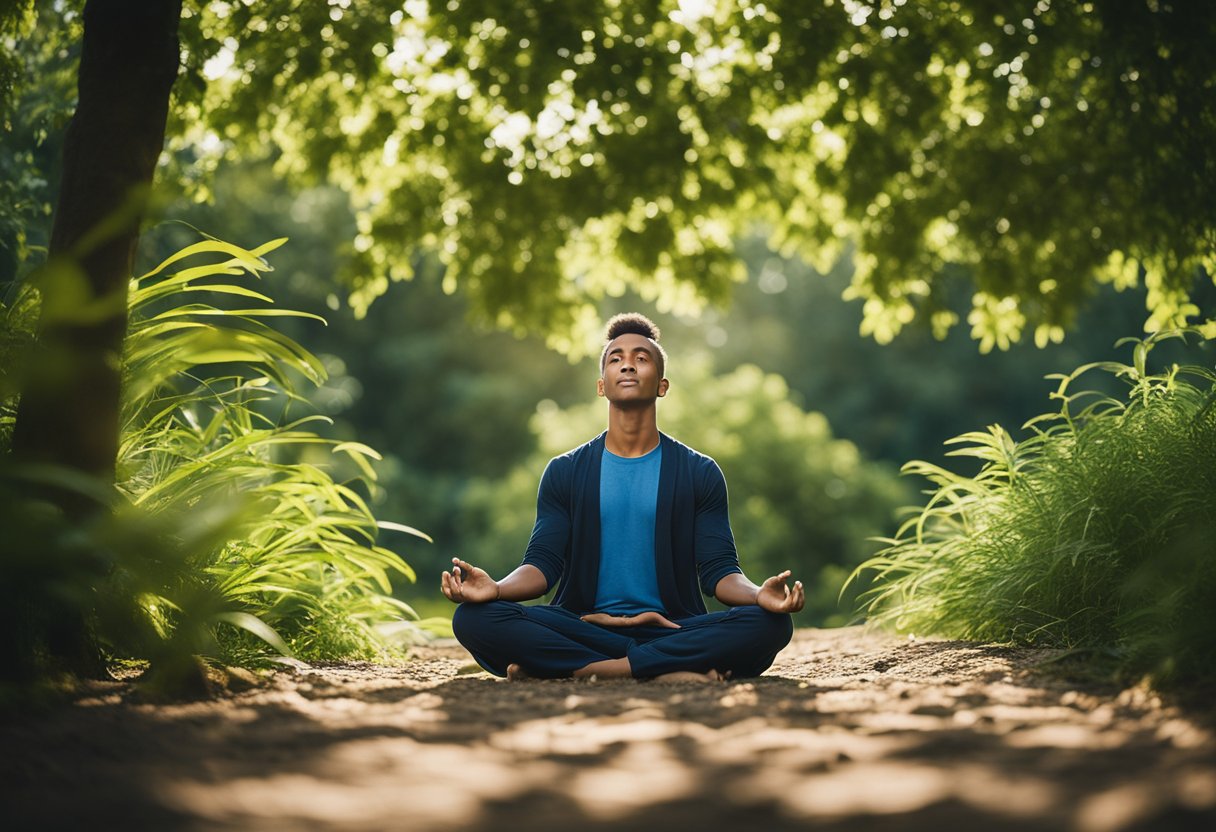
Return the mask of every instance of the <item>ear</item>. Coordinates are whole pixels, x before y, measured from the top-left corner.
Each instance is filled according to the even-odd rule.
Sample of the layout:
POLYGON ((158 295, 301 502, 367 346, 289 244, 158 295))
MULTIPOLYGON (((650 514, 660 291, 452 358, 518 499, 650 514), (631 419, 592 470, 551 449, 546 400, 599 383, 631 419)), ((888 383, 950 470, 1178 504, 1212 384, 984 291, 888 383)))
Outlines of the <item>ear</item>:
POLYGON ((669 383, 668 379, 664 378, 660 380, 658 387, 658 397, 664 397, 669 389, 669 383))
POLYGON ((605 397, 605 391, 604 382, 603 378, 598 379, 596 384, 597 388, 597 397, 605 397))

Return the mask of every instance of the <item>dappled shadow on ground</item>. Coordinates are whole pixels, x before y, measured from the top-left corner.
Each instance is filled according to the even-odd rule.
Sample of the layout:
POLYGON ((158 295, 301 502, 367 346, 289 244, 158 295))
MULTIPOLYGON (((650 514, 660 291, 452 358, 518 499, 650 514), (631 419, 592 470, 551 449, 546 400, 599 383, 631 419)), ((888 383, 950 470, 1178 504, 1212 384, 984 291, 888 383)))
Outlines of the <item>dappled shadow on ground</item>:
POLYGON ((953 642, 904 641, 847 630, 801 632, 764 678, 722 685, 558 681, 510 684, 467 670, 468 658, 458 647, 429 648, 408 667, 337 666, 280 675, 264 688, 215 702, 152 706, 130 702, 121 688, 58 712, 0 725, 5 752, 0 771, 6 814, 24 828, 124 827, 166 829, 333 829, 490 830, 517 823, 538 830, 762 828, 868 830, 938 828, 1121 830, 1206 827, 1216 820, 1216 742, 1204 724, 1211 714, 1165 705, 1149 692, 1076 686, 1033 670, 1046 653, 953 642))

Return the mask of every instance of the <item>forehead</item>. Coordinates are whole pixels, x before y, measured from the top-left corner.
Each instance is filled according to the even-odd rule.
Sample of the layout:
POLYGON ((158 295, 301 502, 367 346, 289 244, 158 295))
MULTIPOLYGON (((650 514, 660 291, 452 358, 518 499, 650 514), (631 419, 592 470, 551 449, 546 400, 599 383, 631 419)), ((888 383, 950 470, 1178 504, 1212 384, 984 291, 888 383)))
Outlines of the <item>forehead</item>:
POLYGON ((626 333, 609 342, 605 350, 605 354, 611 354, 617 351, 633 352, 638 351, 644 351, 652 355, 656 352, 652 341, 644 336, 634 333, 626 333))

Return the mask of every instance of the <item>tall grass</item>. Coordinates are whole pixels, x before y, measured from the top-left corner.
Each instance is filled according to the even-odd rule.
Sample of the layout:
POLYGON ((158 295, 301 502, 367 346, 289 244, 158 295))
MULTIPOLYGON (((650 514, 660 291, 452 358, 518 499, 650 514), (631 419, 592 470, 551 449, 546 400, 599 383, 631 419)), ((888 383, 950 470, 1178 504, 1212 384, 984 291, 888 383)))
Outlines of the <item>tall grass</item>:
MULTIPOLYGON (((430 539, 410 526, 376 519, 364 495, 374 489, 376 451, 362 444, 325 439, 312 429, 322 415, 284 421, 285 404, 301 402, 297 379, 320 384, 326 375, 319 360, 266 322, 282 316, 316 317, 274 307, 271 298, 233 278, 256 279, 271 268, 263 257, 285 241, 278 239, 251 251, 210 238, 183 249, 131 283, 130 326, 125 345, 122 425, 115 492, 99 497, 110 509, 84 528, 71 527, 48 506, 20 495, 30 471, 9 465, 3 469, 4 489, 15 497, 4 516, 19 527, 12 548, 46 561, 48 551, 64 551, 36 576, 44 592, 73 594, 92 618, 99 638, 113 657, 137 657, 172 666, 199 655, 230 664, 256 664, 276 652, 304 659, 377 658, 395 654, 421 634, 412 608, 392 596, 392 577, 414 580, 409 564, 380 541, 383 534, 430 539), (239 298, 242 308, 214 306, 215 298, 239 298)), ((13 353, 27 342, 36 302, 25 292, 5 308, 5 343, 13 353)), ((0 426, 7 438, 19 383, 6 376, 0 426)), ((35 561, 18 553, 6 563, 35 561)))
POLYGON ((917 460, 903 470, 926 478, 933 486, 926 503, 877 554, 856 570, 873 572, 879 583, 863 597, 871 620, 900 630, 960 638, 1055 646, 1112 654, 1125 673, 1150 674, 1163 682, 1216 677, 1216 373, 1201 365, 1174 366, 1150 374, 1147 361, 1155 344, 1180 332, 1123 340, 1132 346, 1132 364, 1101 362, 1057 377, 1059 409, 1028 421, 1029 436, 1019 442, 999 426, 953 438, 951 455, 979 459, 982 468, 973 477, 917 460), (1111 374, 1127 384, 1121 399, 1078 389, 1080 378, 1094 372, 1111 374))

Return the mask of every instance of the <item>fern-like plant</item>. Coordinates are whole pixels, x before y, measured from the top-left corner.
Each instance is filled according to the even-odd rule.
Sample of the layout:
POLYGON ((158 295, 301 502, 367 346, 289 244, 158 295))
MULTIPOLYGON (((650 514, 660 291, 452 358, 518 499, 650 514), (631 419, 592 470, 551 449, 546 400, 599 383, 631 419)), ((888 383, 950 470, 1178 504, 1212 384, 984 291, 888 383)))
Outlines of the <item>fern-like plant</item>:
MULTIPOLYGON (((38 525, 12 537, 21 553, 40 549, 39 561, 59 563, 41 570, 34 581, 47 593, 65 586, 93 616, 98 637, 117 656, 152 659, 154 665, 181 669, 199 655, 230 664, 260 663, 274 651, 307 659, 376 658, 398 653, 403 644, 420 635, 413 610, 391 595, 391 576, 414 580, 409 564, 379 541, 384 531, 430 539, 410 526, 377 520, 361 492, 374 487, 376 451, 362 444, 325 439, 309 428, 326 417, 314 415, 286 422, 269 415, 285 401, 300 401, 296 378, 319 384, 326 375, 320 362, 303 347, 265 322, 281 316, 317 317, 274 307, 271 299, 234 278, 257 279, 271 267, 263 257, 286 241, 277 239, 251 251, 210 237, 179 251, 131 283, 130 326, 124 353, 124 398, 115 495, 107 499, 110 509, 84 528, 70 527, 50 509, 9 504, 6 519, 38 525), (218 296, 254 301, 234 310, 213 304, 218 296), (76 551, 50 562, 46 552, 76 551), (334 478, 335 468, 349 472, 346 482, 334 478)), ((5 308, 5 349, 15 355, 26 341, 36 303, 24 293, 5 308)), ((6 373, 0 428, 9 429, 20 378, 6 373)), ((3 485, 17 500, 31 472, 7 465, 3 485)))

